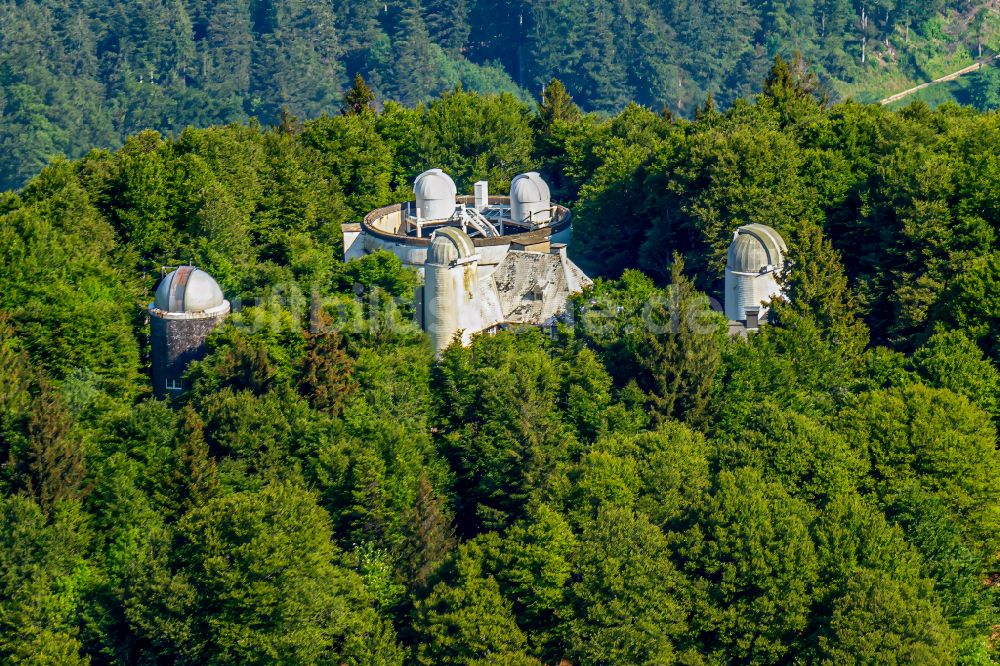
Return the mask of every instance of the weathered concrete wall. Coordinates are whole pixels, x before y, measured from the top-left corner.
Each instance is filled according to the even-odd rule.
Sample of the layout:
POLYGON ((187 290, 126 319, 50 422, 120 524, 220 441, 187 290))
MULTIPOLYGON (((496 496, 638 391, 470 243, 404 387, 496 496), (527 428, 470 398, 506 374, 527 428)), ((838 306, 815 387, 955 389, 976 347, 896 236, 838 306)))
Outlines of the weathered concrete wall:
POLYGON ((462 344, 470 344, 472 335, 483 330, 480 300, 478 262, 470 262, 449 266, 427 264, 425 273, 426 281, 423 294, 423 325, 430 338, 435 354, 440 354, 450 343, 457 332, 462 331, 462 344))

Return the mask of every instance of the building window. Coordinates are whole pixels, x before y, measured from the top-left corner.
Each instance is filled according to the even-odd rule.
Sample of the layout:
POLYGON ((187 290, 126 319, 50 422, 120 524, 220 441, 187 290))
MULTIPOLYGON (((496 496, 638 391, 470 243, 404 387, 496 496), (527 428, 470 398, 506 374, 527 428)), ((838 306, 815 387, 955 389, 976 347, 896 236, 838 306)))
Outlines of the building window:
POLYGON ((183 390, 183 386, 181 381, 176 379, 170 379, 168 378, 165 382, 165 386, 166 390, 173 391, 179 391, 183 390))

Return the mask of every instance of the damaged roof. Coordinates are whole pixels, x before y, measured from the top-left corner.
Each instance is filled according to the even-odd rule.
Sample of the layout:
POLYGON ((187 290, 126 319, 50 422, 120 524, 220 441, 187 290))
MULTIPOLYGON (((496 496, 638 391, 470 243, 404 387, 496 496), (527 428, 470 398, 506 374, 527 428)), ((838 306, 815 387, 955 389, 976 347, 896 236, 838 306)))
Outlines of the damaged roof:
POLYGON ((564 253, 545 253, 511 250, 492 273, 480 282, 480 299, 484 324, 486 328, 500 324, 551 325, 566 311, 568 298, 593 283, 564 253))

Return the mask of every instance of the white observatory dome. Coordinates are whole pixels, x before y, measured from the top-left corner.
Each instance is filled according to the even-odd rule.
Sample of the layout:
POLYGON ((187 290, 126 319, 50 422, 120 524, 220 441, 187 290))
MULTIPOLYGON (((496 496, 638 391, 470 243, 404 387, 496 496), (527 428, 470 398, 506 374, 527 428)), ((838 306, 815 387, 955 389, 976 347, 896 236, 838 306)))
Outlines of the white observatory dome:
POLYGON ((417 208, 421 217, 425 220, 441 220, 449 218, 455 211, 456 205, 457 189, 452 178, 440 169, 431 169, 421 174, 415 179, 413 190, 415 195, 417 208))
POLYGON ((773 229, 764 225, 752 224, 739 227, 729 248, 727 258, 727 269, 740 273, 759 273, 769 270, 780 269, 783 264, 784 254, 787 250, 784 242, 780 235, 773 229))
POLYGON ((748 234, 740 234, 734 240, 729 247, 727 259, 727 268, 737 272, 746 273, 761 273, 770 262, 767 251, 761 242, 756 238, 748 234))
POLYGON ((551 218, 551 196, 549 187, 537 172, 531 172, 518 175, 512 181, 510 191, 511 219, 516 222, 528 220, 535 223, 548 222, 551 218))
POLYGON ((208 273, 190 266, 181 266, 164 277, 156 291, 153 307, 164 312, 179 313, 198 313, 207 312, 227 305, 218 283, 208 273))
POLYGON ((453 227, 443 227, 436 230, 427 257, 427 263, 445 266, 449 265, 460 259, 470 257, 477 253, 470 237, 460 229, 453 227))
POLYGON ((748 320, 748 310, 757 312, 760 318, 767 313, 766 304, 782 293, 777 278, 784 267, 784 256, 787 250, 784 240, 774 229, 764 225, 751 224, 737 228, 728 251, 725 272, 725 311, 728 318, 733 321, 748 320))

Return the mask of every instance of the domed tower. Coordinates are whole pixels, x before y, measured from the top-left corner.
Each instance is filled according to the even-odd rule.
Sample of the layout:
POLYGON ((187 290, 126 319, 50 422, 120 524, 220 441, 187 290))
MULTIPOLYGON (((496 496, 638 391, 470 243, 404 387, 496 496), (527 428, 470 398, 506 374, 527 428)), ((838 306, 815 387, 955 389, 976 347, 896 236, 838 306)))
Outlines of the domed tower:
POLYGON ((431 340, 434 353, 439 354, 448 346, 457 332, 462 329, 463 344, 470 342, 471 334, 482 329, 482 318, 479 292, 478 269, 479 258, 472 241, 466 233, 456 227, 443 227, 434 231, 425 266, 424 307, 424 327, 431 340))
POLYGON ((783 239, 774 229, 759 223, 738 227, 728 251, 725 273, 725 285, 724 306, 726 317, 732 321, 747 321, 749 328, 757 328, 750 325, 755 316, 762 321, 768 309, 762 305, 782 293, 776 280, 784 266, 784 258, 787 248, 783 239))
POLYGON ((528 222, 532 224, 548 223, 551 219, 551 196, 549 187, 537 172, 531 172, 517 175, 511 183, 510 194, 511 220, 515 222, 528 222))
POLYGON ((159 398, 177 394, 184 389, 183 374, 191 362, 205 356, 205 340, 212 329, 221 324, 230 311, 230 303, 225 299, 217 282, 208 273, 190 266, 182 266, 165 276, 157 288, 154 301, 149 307, 152 354, 152 382, 154 395, 159 398))
POLYGON ((430 221, 445 220, 451 217, 455 211, 457 204, 457 188, 451 177, 440 169, 432 169, 422 173, 415 179, 413 189, 416 201, 417 214, 421 219, 430 221))

